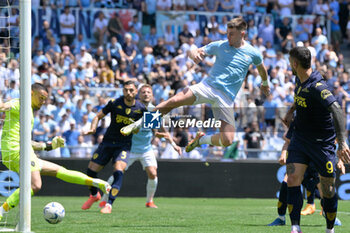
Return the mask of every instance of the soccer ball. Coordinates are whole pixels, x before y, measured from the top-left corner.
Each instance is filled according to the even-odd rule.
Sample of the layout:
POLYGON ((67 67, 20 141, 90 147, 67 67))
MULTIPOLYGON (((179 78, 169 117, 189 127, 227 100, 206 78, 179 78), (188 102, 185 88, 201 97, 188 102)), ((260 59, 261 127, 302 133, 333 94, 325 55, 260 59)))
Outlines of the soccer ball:
POLYGON ((56 202, 50 202, 44 207, 43 212, 43 213, 45 220, 51 224, 56 224, 60 222, 61 222, 65 215, 65 210, 63 206, 60 203, 56 202))

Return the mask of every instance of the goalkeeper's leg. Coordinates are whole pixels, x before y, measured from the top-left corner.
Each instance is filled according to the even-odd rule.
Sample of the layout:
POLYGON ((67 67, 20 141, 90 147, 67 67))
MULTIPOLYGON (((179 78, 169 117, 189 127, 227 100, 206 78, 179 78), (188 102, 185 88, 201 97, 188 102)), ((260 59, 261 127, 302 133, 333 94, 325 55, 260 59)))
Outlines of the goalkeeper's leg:
MULTIPOLYGON (((0 208, 0 222, 5 213, 9 212, 10 209, 14 208, 19 204, 20 194, 20 189, 18 188, 10 195, 2 205, 0 208)), ((41 188, 42 183, 40 173, 39 171, 32 171, 31 174, 31 195, 34 195, 34 193, 38 192, 41 188)))
POLYGON ((96 187, 100 189, 105 193, 109 193, 111 187, 107 182, 100 179, 92 178, 80 172, 72 170, 68 170, 63 167, 48 161, 42 160, 42 167, 41 174, 43 175, 54 176, 66 182, 71 183, 90 186, 96 187))

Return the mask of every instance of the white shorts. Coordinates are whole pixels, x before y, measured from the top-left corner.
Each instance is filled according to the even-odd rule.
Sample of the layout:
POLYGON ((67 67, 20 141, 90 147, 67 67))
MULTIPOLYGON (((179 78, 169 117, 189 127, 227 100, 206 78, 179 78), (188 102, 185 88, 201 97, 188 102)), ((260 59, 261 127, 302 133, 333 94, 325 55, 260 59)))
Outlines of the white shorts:
POLYGON ((150 150, 142 154, 130 152, 128 160, 128 164, 126 170, 136 161, 140 161, 141 165, 142 163, 143 170, 145 170, 145 168, 150 166, 157 167, 157 162, 156 157, 153 150, 150 150))
POLYGON ((219 90, 215 89, 207 84, 207 83, 203 81, 199 83, 191 86, 189 88, 192 92, 195 95, 196 99, 193 105, 207 103, 211 104, 213 113, 216 120, 222 120, 231 125, 235 127, 234 110, 234 102, 225 94, 219 90))

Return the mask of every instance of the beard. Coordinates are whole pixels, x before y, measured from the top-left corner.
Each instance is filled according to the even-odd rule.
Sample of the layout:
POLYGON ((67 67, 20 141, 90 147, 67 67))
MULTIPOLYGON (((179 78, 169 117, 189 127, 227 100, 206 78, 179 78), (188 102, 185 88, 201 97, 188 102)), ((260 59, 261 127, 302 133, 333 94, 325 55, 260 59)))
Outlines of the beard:
POLYGON ((295 69, 293 67, 292 70, 292 74, 296 76, 297 76, 297 73, 295 69))

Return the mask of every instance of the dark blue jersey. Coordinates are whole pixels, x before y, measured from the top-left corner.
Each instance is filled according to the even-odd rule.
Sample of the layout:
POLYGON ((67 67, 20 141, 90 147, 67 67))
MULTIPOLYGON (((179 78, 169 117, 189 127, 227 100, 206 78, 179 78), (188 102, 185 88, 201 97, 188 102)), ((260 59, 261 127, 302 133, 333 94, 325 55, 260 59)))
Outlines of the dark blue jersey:
POLYGON ((111 122, 104 136, 103 142, 107 143, 111 143, 117 146, 131 146, 132 134, 128 136, 124 136, 120 133, 120 129, 125 126, 126 126, 139 119, 143 116, 143 112, 147 111, 144 105, 136 99, 135 105, 131 106, 127 106, 124 102, 124 96, 123 96, 115 100, 109 101, 107 105, 101 110, 106 116, 109 112, 111 115, 111 122))
POLYGON ((328 109, 331 104, 336 101, 333 95, 329 90, 327 85, 318 71, 314 71, 307 80, 302 84, 298 78, 296 80, 296 84, 294 100, 296 107, 295 130, 294 135, 300 139, 315 142, 334 142, 336 136, 335 134, 335 130, 331 114, 328 109))
POLYGON ((290 123, 290 127, 289 127, 287 132, 285 136, 287 139, 291 140, 294 130, 295 126, 295 122, 294 120, 290 123))

